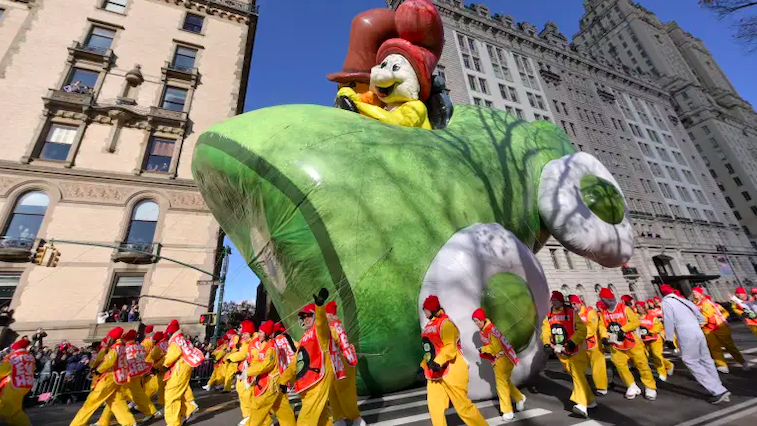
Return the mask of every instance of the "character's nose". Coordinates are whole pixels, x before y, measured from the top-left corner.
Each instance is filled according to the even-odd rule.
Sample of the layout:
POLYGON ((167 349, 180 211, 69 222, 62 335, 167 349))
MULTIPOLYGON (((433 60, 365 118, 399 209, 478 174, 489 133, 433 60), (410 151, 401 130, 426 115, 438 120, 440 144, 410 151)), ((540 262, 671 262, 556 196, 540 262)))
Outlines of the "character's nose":
POLYGON ((380 87, 384 88, 389 87, 395 84, 396 80, 393 72, 389 69, 381 69, 374 71, 374 75, 373 82, 376 87, 380 87))

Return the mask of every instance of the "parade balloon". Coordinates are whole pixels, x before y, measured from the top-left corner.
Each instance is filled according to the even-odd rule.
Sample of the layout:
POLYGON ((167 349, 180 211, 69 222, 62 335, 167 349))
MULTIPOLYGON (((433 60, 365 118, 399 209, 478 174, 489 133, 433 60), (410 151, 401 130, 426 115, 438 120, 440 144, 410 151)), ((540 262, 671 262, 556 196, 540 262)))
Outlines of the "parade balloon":
POLYGON ((339 304, 343 322, 359 356, 358 385, 361 394, 378 394, 400 390, 416 384, 423 351, 420 332, 425 320, 420 307, 427 294, 435 294, 460 331, 462 349, 470 369, 470 397, 483 398, 496 394, 489 362, 482 367, 476 348, 482 344, 470 313, 481 306, 515 348, 521 359, 511 378, 518 385, 544 366, 538 330, 549 308, 547 279, 534 255, 551 235, 572 251, 608 267, 619 266, 632 256, 632 234, 621 188, 603 165, 589 154, 574 151, 566 134, 554 124, 542 121, 528 123, 499 110, 457 104, 446 128, 434 130, 391 125, 339 108, 291 104, 252 111, 219 123, 199 136, 191 168, 205 202, 250 267, 259 278, 284 323, 295 335, 300 331, 296 314, 324 286, 339 304))

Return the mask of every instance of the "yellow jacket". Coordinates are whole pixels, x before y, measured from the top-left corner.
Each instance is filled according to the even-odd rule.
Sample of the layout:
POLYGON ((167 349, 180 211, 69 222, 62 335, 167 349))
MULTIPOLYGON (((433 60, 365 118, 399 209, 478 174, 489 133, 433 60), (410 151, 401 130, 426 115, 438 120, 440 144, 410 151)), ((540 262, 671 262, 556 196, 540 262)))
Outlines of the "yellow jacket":
POLYGON ((145 349, 147 354, 148 353, 149 354, 155 345, 151 338, 145 338, 141 343, 141 344, 145 349))
MULTIPOLYGON (((586 324, 580 319, 579 313, 574 311, 575 329, 573 335, 569 338, 577 346, 578 346, 585 342, 588 333, 586 324)), ((551 343, 551 327, 548 316, 543 320, 542 327, 542 331, 541 335, 542 343, 546 345, 551 343)), ((566 308, 559 308, 555 313, 559 313, 566 308)))
POLYGON ((220 361, 225 357, 226 353, 226 348, 225 344, 218 346, 211 354, 216 363, 220 361))
POLYGON ((146 362, 153 365, 153 368, 159 369, 163 367, 163 363, 165 359, 165 355, 158 345, 154 345, 151 351, 149 351, 146 358, 146 362))
POLYGON ((232 352, 227 356, 227 360, 233 363, 239 363, 245 361, 247 358, 249 347, 249 343, 251 339, 248 338, 242 341, 242 344, 239 350, 232 352))
MULTIPOLYGON (((324 354, 324 363, 328 365, 326 369, 331 371, 329 353, 329 344, 331 336, 331 332, 326 315, 324 306, 316 306, 315 324, 314 324, 321 349, 324 354)), ((292 382, 297 372, 297 362, 291 362, 281 377, 280 384, 288 383, 292 382)))
POLYGON ((361 114, 389 124, 408 127, 419 127, 424 129, 431 130, 432 126, 428 117, 428 112, 425 104, 419 100, 408 101, 390 111, 378 106, 367 103, 361 101, 360 96, 351 88, 345 87, 340 89, 337 94, 338 97, 345 96, 354 102, 361 114))
POLYGON ((249 367, 247 371, 248 377, 252 377, 271 372, 276 371, 277 367, 277 362, 275 348, 273 345, 265 353, 263 361, 259 361, 257 356, 253 357, 253 361, 249 367))

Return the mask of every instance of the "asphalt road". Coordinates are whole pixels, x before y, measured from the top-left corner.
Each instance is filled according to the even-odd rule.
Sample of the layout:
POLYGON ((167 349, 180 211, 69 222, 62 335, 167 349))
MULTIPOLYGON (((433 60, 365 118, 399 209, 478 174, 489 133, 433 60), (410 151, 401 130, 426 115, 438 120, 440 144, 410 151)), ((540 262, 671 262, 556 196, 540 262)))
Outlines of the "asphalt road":
MULTIPOLYGON (((658 399, 652 402, 640 397, 630 401, 624 399, 624 388, 617 377, 616 386, 607 396, 597 398, 598 408, 590 411, 591 419, 578 418, 571 413, 568 399, 571 391, 571 380, 557 361, 550 361, 545 370, 534 382, 535 388, 523 390, 527 397, 526 410, 517 414, 514 424, 527 426, 564 425, 597 426, 601 425, 714 426, 757 425, 757 339, 743 324, 733 324, 735 341, 748 360, 755 364, 755 369, 746 373, 737 365, 731 364, 731 374, 721 375, 724 384, 733 394, 731 402, 715 406, 706 402, 707 396, 677 358, 670 358, 676 364, 676 372, 667 383, 658 382, 658 399)), ((425 388, 420 388, 378 398, 364 398, 359 405, 364 418, 369 424, 386 426, 407 425, 431 425, 426 404, 425 388)), ((234 426, 242 419, 235 394, 210 393, 196 388, 195 393, 201 411, 189 424, 200 426, 234 426)), ((64 426, 69 424, 80 405, 58 405, 27 410, 34 425, 64 426)), ((490 425, 505 424, 499 416, 498 401, 481 401, 476 404, 490 425)), ((463 424, 451 408, 447 417, 449 426, 463 424)), ((148 423, 157 426, 166 425, 162 419, 148 423)), ((297 400, 293 399, 294 409, 298 408, 297 400)), ((96 422, 99 412, 90 422, 96 422)))

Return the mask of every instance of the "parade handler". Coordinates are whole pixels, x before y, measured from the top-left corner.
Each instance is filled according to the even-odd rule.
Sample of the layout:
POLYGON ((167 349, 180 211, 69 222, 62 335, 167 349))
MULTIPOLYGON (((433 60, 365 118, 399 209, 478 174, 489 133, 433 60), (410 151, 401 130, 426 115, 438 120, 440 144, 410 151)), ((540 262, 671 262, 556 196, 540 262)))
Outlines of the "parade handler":
POLYGON ((473 312, 472 319, 481 332, 480 337, 484 345, 479 350, 481 358, 490 361, 493 367, 502 416, 505 421, 514 420, 511 398, 516 401, 516 410, 519 412, 524 410, 526 398, 510 380, 510 376, 519 359, 514 349, 505 337, 487 317, 485 311, 480 308, 473 312))
POLYGON ((750 368, 743 356, 736 346, 732 336, 731 330, 727 322, 728 312, 721 306, 714 303, 704 296, 704 289, 701 287, 694 287, 692 291, 693 302, 697 305, 707 322, 702 326, 712 358, 715 362, 718 371, 725 374, 729 373, 729 369, 724 357, 723 346, 729 352, 735 361, 741 364, 743 370, 748 371, 750 368))
POLYGON ((587 333, 587 329, 585 324, 571 307, 565 305, 564 295, 558 291, 553 291, 550 299, 552 306, 542 325, 542 341, 545 351, 555 353, 565 369, 570 375, 573 381, 573 391, 570 398, 575 404, 572 410, 575 414, 588 418, 588 408, 593 408, 597 406, 586 376, 586 371, 588 360, 585 341, 587 333))
POLYGON ((164 361, 164 366, 169 369, 165 374, 165 402, 164 413, 167 426, 180 426, 192 416, 199 408, 194 401, 194 397, 189 384, 193 368, 198 366, 204 361, 204 354, 185 339, 177 320, 172 320, 166 329, 166 334, 170 336, 168 349, 164 361))
POLYGON ((28 351, 29 341, 24 338, 11 345, 11 352, 0 364, 0 424, 6 424, 10 426, 30 426, 31 422, 23 409, 23 400, 34 384, 35 359, 28 351))
POLYGON ((652 309, 648 309, 644 302, 637 302, 637 303, 637 308, 640 318, 639 334, 646 348, 650 358, 657 371, 659 379, 663 381, 667 381, 668 377, 672 375, 674 370, 674 365, 663 356, 663 339, 661 335, 663 331, 663 324, 652 309))
MULTIPOLYGON (((165 382, 163 378, 165 371, 163 364, 165 357, 165 353, 161 344, 164 338, 164 332, 157 331, 151 338, 153 343, 151 352, 149 351, 146 361, 151 367, 151 374, 144 376, 144 387, 146 395, 151 399, 157 394, 157 402, 161 407, 165 404, 165 382)), ((163 417, 163 408, 156 413, 155 417, 163 417)))
POLYGON ((86 426, 88 421, 95 412, 104 404, 112 411, 121 426, 127 426, 136 425, 136 421, 130 412, 124 399, 122 388, 128 381, 128 375, 126 357, 124 345, 120 340, 124 330, 120 327, 116 327, 108 333, 108 340, 104 347, 107 352, 102 360, 96 368, 99 376, 93 389, 69 426, 86 426))
POLYGON ((599 295, 603 302, 607 305, 607 309, 602 312, 603 319, 600 323, 600 334, 603 344, 610 347, 611 359, 627 388, 625 397, 631 400, 642 393, 628 367, 629 360, 633 362, 639 372, 641 380, 645 387, 645 398, 652 400, 657 398, 656 383, 649 366, 644 346, 636 334, 636 329, 641 325, 638 317, 634 311, 623 303, 618 303, 612 291, 608 288, 601 288, 599 295))
POLYGON ((599 319, 598 312, 591 308, 586 306, 584 302, 577 295, 569 295, 569 302, 587 328, 586 340, 587 346, 587 356, 592 372, 591 376, 598 394, 603 395, 607 394, 608 385, 607 366, 604 352, 598 343, 599 324, 599 319))
POLYGON ((729 294, 729 296, 732 301, 731 305, 734 313, 741 316, 745 323, 756 337, 757 335, 757 301, 749 300, 748 296, 744 287, 738 287, 735 292, 735 296, 729 294))
POLYGON ((335 426, 344 426, 347 419, 355 426, 365 426, 365 422, 362 418, 358 405, 356 383, 356 368, 358 361, 356 349, 350 342, 343 324, 337 314, 337 305, 335 301, 330 301, 325 308, 333 342, 331 354, 333 362, 341 364, 344 374, 336 374, 335 368, 335 378, 329 399, 335 426))
POLYGON ((225 376, 225 363, 222 361, 226 354, 226 337, 225 335, 217 340, 215 349, 211 353, 211 357, 213 358, 214 362, 212 374, 203 389, 209 391, 214 386, 223 384, 225 376))
MULTIPOLYGON (((245 320, 240 323, 241 329, 240 349, 230 354, 226 359, 226 368, 229 369, 233 366, 237 366, 234 371, 234 373, 246 371, 252 351, 256 349, 253 344, 253 340, 258 340, 252 336, 255 332, 255 326, 253 322, 249 320, 245 320)), ((236 388, 243 418, 240 424, 244 424, 249 420, 251 413, 251 391, 246 383, 246 377, 241 373, 236 382, 236 388)))
POLYGON ((296 362, 292 362, 281 378, 281 386, 294 381, 294 391, 300 396, 302 403, 297 422, 297 426, 314 426, 333 425, 328 403, 328 399, 333 380, 333 369, 329 354, 331 342, 331 335, 324 307, 329 295, 328 289, 321 288, 318 294, 313 296, 314 304, 306 305, 299 313, 300 320, 304 330, 296 356, 296 362))

